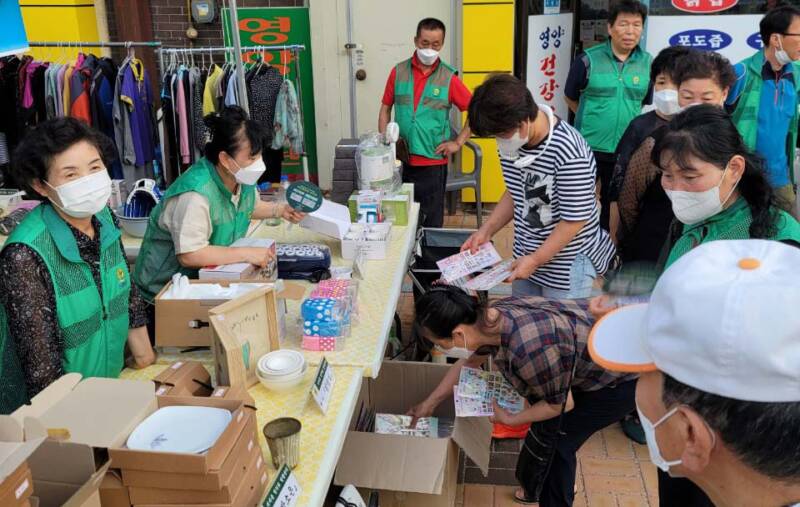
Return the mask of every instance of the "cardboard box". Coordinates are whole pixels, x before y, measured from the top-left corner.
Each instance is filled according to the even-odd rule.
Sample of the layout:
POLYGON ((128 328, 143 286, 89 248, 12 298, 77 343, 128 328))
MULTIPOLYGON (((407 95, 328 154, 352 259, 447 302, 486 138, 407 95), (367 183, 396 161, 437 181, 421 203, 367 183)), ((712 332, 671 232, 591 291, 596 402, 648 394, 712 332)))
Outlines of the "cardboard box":
POLYGON ((105 473, 105 475, 101 483, 99 491, 101 505, 104 507, 130 507, 132 505, 128 488, 124 486, 121 477, 121 471, 112 469, 105 473))
MULTIPOLYGON (((205 300, 199 299, 163 299, 163 295, 170 289, 172 283, 170 280, 155 298, 156 338, 156 347, 212 347, 212 337, 209 321, 209 311, 215 307, 229 301, 224 299, 205 300)), ((278 298, 287 299, 302 299, 305 290, 303 286, 289 282, 279 281, 273 285, 278 289, 278 298)), ((227 288, 231 283, 239 283, 235 281, 222 281, 190 280, 190 284, 218 284, 227 288)), ((270 283, 264 282, 266 287, 270 283)))
MULTIPOLYGON (((404 183, 401 189, 396 195, 389 197, 383 196, 381 202, 381 213, 386 221, 390 221, 399 226, 407 226, 411 210, 411 205, 413 201, 413 184, 409 183, 404 183)), ((348 204, 351 220, 355 223, 358 219, 357 202, 358 189, 348 198, 348 204)))
POLYGON ((256 375, 257 361, 265 354, 279 348, 278 314, 276 292, 271 288, 264 288, 252 292, 212 309, 209 314, 212 329, 213 345, 217 384, 235 387, 241 386, 248 388, 259 382, 256 375))
POLYGON ((33 478, 30 470, 26 462, 23 462, 16 470, 6 477, 0 485, 0 505, 5 506, 20 506, 27 503, 33 492, 33 478))
MULTIPOLYGON (((338 464, 334 481, 338 485, 352 484, 358 487, 380 490, 381 506, 386 499, 397 497, 399 491, 406 505, 427 507, 452 506, 455 502, 458 462, 458 446, 480 467, 485 475, 488 471, 492 426, 487 418, 456 418, 452 438, 429 438, 357 432, 349 430, 338 464)), ((368 406, 382 413, 404 414, 407 410, 427 397, 445 376, 451 366, 427 363, 385 361, 378 379, 364 379, 360 399, 368 406)), ((455 412, 452 400, 442 404, 433 415, 440 417, 455 417, 455 412)), ((354 425, 357 418, 356 413, 352 419, 354 425)))
POLYGON ((308 214, 299 224, 301 227, 306 228, 314 232, 340 240, 344 237, 351 224, 350 212, 348 207, 325 199, 322 206, 316 211, 308 214))
POLYGON ((258 471, 266 471, 266 464, 260 448, 257 444, 250 452, 246 454, 242 464, 237 468, 237 472, 232 476, 232 480, 217 491, 205 490, 165 489, 150 487, 146 488, 130 487, 130 498, 134 505, 163 504, 204 504, 213 503, 228 504, 233 503, 241 488, 249 486, 247 482, 248 473, 254 468, 258 471))
POLYGON ((169 406, 204 406, 225 409, 232 412, 232 419, 228 426, 209 450, 203 454, 197 454, 162 452, 134 450, 119 446, 109 448, 109 456, 115 467, 125 470, 137 470, 158 472, 204 474, 221 469, 225 461, 231 454, 248 421, 247 414, 253 409, 245 407, 240 400, 222 400, 210 398, 191 397, 157 397, 157 408, 169 406))
POLYGON ((194 361, 176 361, 152 380, 156 383, 156 396, 209 396, 213 393, 210 374, 201 363, 194 361))
POLYGON ((255 466, 250 466, 248 471, 244 475, 244 480, 235 495, 233 501, 229 503, 181 504, 169 504, 161 501, 157 504, 139 504, 135 507, 260 507, 260 502, 269 484, 269 477, 265 463, 260 468, 255 466))
POLYGON ((386 258, 389 244, 391 242, 392 226, 392 222, 383 222, 385 223, 369 224, 375 231, 384 232, 386 235, 384 239, 380 241, 371 240, 365 241, 342 239, 342 258, 350 260, 355 259, 357 248, 361 248, 364 253, 367 260, 382 260, 386 258))
POLYGON ((225 461, 221 469, 207 474, 168 473, 131 470, 121 470, 123 485, 130 487, 212 491, 217 491, 230 484, 235 474, 243 474, 249 456, 255 449, 259 448, 257 420, 254 412, 250 411, 247 416, 248 420, 242 433, 237 441, 231 454, 225 461))

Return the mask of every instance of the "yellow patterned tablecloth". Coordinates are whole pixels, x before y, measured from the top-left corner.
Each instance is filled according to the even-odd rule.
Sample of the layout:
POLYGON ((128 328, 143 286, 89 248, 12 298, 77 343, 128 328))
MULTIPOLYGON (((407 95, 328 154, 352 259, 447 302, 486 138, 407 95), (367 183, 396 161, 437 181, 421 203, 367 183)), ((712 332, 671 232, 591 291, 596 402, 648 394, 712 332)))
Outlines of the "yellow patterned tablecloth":
MULTIPOLYGON (((408 226, 404 227, 397 226, 392 228, 391 242, 385 260, 372 260, 366 262, 365 280, 360 281, 358 298, 359 320, 352 328, 343 350, 323 353, 331 364, 337 366, 350 366, 363 368, 364 376, 377 378, 382 363, 408 262, 415 240, 419 210, 419 203, 413 203, 408 226)), ((352 262, 342 259, 340 241, 318 234, 295 225, 290 227, 282 225, 276 227, 262 226, 251 236, 275 239, 278 243, 320 243, 331 247, 333 266, 352 266, 352 262)), ((300 313, 300 301, 288 301, 287 337, 281 344, 282 348, 301 350, 302 333, 297 319, 300 313)), ((319 364, 322 353, 303 351, 311 365, 319 364)))
MULTIPOLYGON (((287 416, 298 418, 302 422, 301 439, 301 462, 294 471, 302 491, 298 506, 318 507, 323 505, 346 435, 362 383, 362 372, 360 368, 335 366, 333 370, 335 379, 333 395, 326 415, 322 414, 308 394, 317 369, 310 368, 302 384, 288 391, 280 393, 269 391, 259 384, 248 390, 256 402, 259 433, 259 440, 270 468, 272 481, 277 472, 271 465, 271 456, 261 430, 266 423, 275 418, 287 416)), ((142 370, 124 370, 120 377, 125 379, 146 380, 152 379, 167 367, 168 361, 160 357, 159 363, 142 370)), ((205 356, 199 355, 194 359, 202 361, 213 375, 213 367, 211 357, 207 352, 205 356)))

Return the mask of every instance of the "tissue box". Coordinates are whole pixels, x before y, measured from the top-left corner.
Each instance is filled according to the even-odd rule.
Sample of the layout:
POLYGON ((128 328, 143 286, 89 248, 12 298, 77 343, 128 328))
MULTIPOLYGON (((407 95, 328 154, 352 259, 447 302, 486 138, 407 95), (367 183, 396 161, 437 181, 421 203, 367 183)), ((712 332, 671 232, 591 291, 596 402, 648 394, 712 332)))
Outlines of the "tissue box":
POLYGON ((303 334, 307 336, 336 337, 342 335, 342 324, 337 321, 319 321, 316 320, 312 321, 304 321, 303 330, 303 334))
MULTIPOLYGON (((400 190, 396 195, 388 197, 384 195, 381 201, 381 210, 385 221, 390 221, 399 226, 407 226, 414 197, 413 192, 413 184, 409 183, 404 183, 400 190)), ((357 200, 358 190, 352 194, 348 200, 348 206, 350 213, 351 221, 356 222, 358 217, 358 209, 357 200)))
POLYGON ((383 235, 383 239, 379 240, 368 240, 364 241, 357 239, 348 239, 349 233, 342 241, 342 258, 350 260, 355 258, 357 250, 360 247, 364 253, 367 260, 383 260, 386 258, 391 237, 392 222, 386 222, 377 224, 369 224, 369 227, 375 232, 383 235))
POLYGON ((340 345, 343 341, 343 337, 331 337, 309 336, 304 335, 302 341, 302 350, 325 352, 337 350, 337 345, 340 345))
MULTIPOLYGON (((225 265, 209 266, 200 269, 198 278, 201 280, 253 280, 274 281, 277 277, 277 269, 274 261, 263 270, 249 263, 237 263, 225 265)), ((262 238, 241 238, 233 243, 230 247, 249 247, 264 248, 272 250, 273 258, 276 256, 276 244, 274 240, 262 238)))

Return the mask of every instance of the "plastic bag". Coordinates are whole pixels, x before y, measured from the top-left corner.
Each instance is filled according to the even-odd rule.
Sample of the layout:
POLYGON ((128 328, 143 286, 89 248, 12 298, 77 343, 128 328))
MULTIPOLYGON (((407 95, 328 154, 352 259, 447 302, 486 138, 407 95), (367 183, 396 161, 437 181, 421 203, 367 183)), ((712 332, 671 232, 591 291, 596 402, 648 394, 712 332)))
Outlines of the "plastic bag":
POLYGON ((387 195, 395 195, 400 189, 402 185, 402 180, 399 167, 395 162, 395 156, 391 145, 386 143, 383 135, 375 132, 370 132, 361 136, 359 143, 356 149, 355 160, 358 173, 359 190, 381 190, 387 195))

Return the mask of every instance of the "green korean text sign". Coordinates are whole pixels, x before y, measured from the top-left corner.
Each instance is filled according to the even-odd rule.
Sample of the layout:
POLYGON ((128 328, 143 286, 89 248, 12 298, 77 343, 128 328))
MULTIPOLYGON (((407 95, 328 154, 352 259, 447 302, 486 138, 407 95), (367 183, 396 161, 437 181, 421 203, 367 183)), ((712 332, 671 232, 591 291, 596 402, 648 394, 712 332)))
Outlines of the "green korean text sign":
MULTIPOLYGON (((294 7, 292 8, 238 8, 239 34, 242 47, 261 46, 277 46, 297 44, 305 46, 305 50, 298 52, 299 60, 301 95, 305 143, 311 181, 318 182, 313 84, 313 77, 309 11, 307 7, 294 7)), ((276 68, 298 87, 298 82, 296 70, 298 66, 291 52, 275 50, 262 53, 258 51, 243 51, 244 62, 256 62, 260 58, 276 68)), ((290 179, 302 178, 303 169, 301 157, 287 148, 284 156, 283 173, 291 175, 290 179)), ((226 45, 232 45, 230 34, 229 9, 223 9, 223 18, 224 38, 226 45)))

